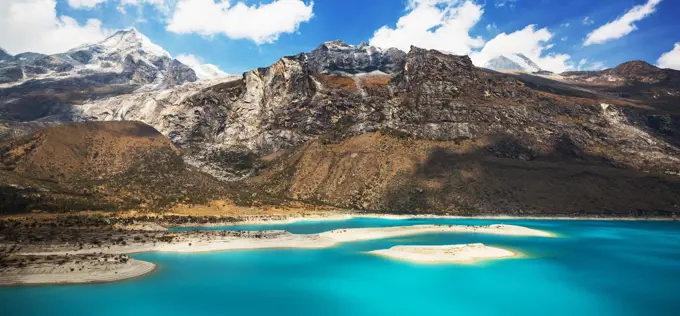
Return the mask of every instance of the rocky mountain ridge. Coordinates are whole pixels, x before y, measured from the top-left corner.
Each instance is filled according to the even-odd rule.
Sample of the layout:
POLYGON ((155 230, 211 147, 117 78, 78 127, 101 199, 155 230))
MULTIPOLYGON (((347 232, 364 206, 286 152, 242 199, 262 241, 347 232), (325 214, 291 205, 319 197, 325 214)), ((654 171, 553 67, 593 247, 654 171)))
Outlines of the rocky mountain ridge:
MULTIPOLYGON (((71 104, 68 109, 49 109, 77 121, 142 120, 169 138, 184 154, 184 160, 200 170, 226 181, 236 181, 245 187, 263 188, 273 196, 360 209, 470 214, 490 212, 489 207, 509 213, 555 213, 544 200, 559 194, 567 204, 585 193, 577 187, 594 188, 587 202, 577 202, 561 211, 570 213, 603 211, 619 213, 672 214, 680 203, 676 176, 680 159, 680 117, 673 107, 678 104, 660 100, 650 103, 646 97, 648 90, 680 91, 672 72, 656 81, 647 81, 647 88, 626 96, 606 93, 605 89, 585 79, 548 80, 538 76, 505 75, 474 66, 468 56, 456 56, 414 47, 407 54, 396 50, 381 50, 364 44, 353 46, 337 41, 324 43, 311 52, 284 57, 269 67, 249 71, 238 77, 192 83, 166 89, 129 93, 71 104), (503 190, 508 186, 525 188, 514 203, 507 202, 514 195, 503 190), (636 194, 655 203, 634 203, 627 198, 636 194), (522 169, 537 185, 515 179, 523 174, 522 169), (476 190, 465 190, 466 183, 476 190), (598 198, 604 194, 613 198, 598 198)), ((668 70, 649 71, 634 65, 599 73, 603 75, 642 72, 649 79, 668 70)), ((616 86, 628 89, 639 86, 624 84, 616 86)))

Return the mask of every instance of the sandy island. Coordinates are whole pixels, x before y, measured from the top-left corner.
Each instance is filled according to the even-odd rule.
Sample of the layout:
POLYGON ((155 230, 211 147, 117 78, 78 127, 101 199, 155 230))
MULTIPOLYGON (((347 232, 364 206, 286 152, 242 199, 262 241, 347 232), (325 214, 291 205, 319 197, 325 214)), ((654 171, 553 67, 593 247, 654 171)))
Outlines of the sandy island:
MULTIPOLYGON (((155 264, 132 259, 112 261, 107 256, 146 252, 173 252, 190 253, 235 250, 289 248, 326 248, 342 243, 430 233, 476 233, 521 236, 554 237, 552 233, 519 226, 498 224, 486 226, 449 225, 425 225, 367 228, 341 229, 315 234, 293 234, 286 231, 269 231, 253 232, 231 231, 178 231, 132 232, 120 229, 106 234, 113 243, 104 243, 95 240, 105 234, 94 230, 87 238, 82 231, 77 240, 92 240, 91 243, 61 243, 54 241, 34 243, 25 242, 21 244, 18 250, 13 250, 9 258, 17 258, 5 268, 0 269, 0 285, 23 284, 79 283, 108 282, 140 276, 153 271, 155 264), (89 256, 86 260, 74 261, 74 256, 89 256), (53 258, 36 263, 31 257, 42 258, 53 258)), ((465 250, 465 256, 483 253, 478 249, 474 250, 465 250)), ((18 244, 0 244, 1 249, 17 248, 18 244)))
POLYGON ((480 260, 494 259, 515 257, 519 255, 518 253, 505 249, 487 246, 480 243, 471 244, 436 246, 395 246, 389 249, 370 251, 368 253, 395 259, 421 263, 468 263, 480 260))

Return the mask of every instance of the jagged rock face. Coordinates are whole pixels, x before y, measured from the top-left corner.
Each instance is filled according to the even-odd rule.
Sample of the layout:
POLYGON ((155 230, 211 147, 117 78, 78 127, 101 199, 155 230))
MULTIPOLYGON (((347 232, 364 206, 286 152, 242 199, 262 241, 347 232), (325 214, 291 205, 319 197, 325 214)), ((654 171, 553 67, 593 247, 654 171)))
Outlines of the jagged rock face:
POLYGON ((499 128, 493 124, 495 119, 499 117, 501 108, 496 102, 515 103, 516 107, 510 108, 506 111, 524 110, 539 102, 535 92, 523 86, 519 81, 506 77, 488 74, 476 68, 467 56, 455 56, 433 51, 428 51, 413 47, 407 57, 403 73, 394 79, 394 84, 397 88, 397 98, 400 102, 392 111, 388 126, 411 135, 427 139, 450 140, 473 138, 482 134, 492 133, 497 129, 507 129, 513 126, 515 122, 508 122, 499 128))
POLYGON ((17 55, 0 63, 0 84, 6 84, 0 87, 0 119, 27 121, 49 117, 50 120, 66 121, 71 115, 73 105, 85 101, 130 92, 139 88, 154 90, 166 88, 197 80, 196 73, 190 68, 173 58, 167 53, 135 29, 118 32, 100 43, 78 47, 67 52, 48 56, 34 53, 25 53, 17 55))
POLYGON ((379 71, 390 74, 395 73, 401 70, 405 53, 395 48, 385 50, 362 43, 358 46, 349 45, 341 41, 325 42, 312 52, 305 55, 308 60, 310 70, 316 73, 337 74, 348 74, 367 73, 375 71, 379 71))

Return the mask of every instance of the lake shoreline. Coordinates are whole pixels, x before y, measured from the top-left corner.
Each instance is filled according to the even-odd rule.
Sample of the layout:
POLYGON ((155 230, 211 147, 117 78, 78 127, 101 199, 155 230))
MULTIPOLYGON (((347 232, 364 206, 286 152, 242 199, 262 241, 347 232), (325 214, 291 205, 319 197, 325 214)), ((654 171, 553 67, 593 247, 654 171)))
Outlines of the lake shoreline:
POLYGON ((43 243, 38 245, 24 244, 10 256, 18 260, 6 268, 0 269, 0 284, 6 285, 21 284, 56 284, 67 283, 71 284, 115 281, 137 277, 150 273, 155 269, 155 264, 129 258, 128 254, 151 252, 180 253, 198 253, 240 250, 273 249, 293 248, 298 249, 316 249, 332 247, 342 243, 435 233, 474 233, 512 236, 555 237, 553 233, 512 225, 497 224, 485 226, 463 225, 422 225, 364 228, 340 229, 314 234, 295 234, 285 231, 263 231, 257 232, 217 231, 158 232, 166 242, 154 242, 136 241, 135 237, 129 242, 120 242, 109 245, 94 245, 43 243), (132 263, 139 265, 138 269, 119 270, 122 265, 132 263), (111 269, 111 265, 117 265, 118 269, 111 269), (68 259, 75 264, 65 264, 68 259), (79 271, 68 270, 74 267, 79 271), (33 263, 39 257, 39 263, 33 263))
POLYGON ((519 216, 508 216, 504 215, 490 216, 475 216, 471 217, 463 216, 437 215, 430 215, 426 214, 418 215, 384 214, 377 213, 318 213, 286 215, 275 215, 269 216, 263 215, 259 215, 243 218, 237 221, 229 221, 213 223, 194 223, 172 224, 166 225, 167 228, 220 227, 251 225, 272 225, 289 224, 307 221, 336 221, 367 218, 371 218, 391 220, 434 219, 467 220, 552 220, 577 221, 581 220, 604 221, 678 221, 678 218, 670 217, 641 218, 633 217, 575 217, 557 216, 553 217, 519 216))

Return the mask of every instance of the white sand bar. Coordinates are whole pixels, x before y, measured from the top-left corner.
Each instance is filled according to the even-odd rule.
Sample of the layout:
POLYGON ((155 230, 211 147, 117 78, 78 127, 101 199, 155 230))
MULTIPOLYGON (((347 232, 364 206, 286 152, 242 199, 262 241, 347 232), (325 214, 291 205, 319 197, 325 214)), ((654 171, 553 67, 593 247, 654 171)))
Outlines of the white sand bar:
POLYGON ((369 253, 395 259, 423 263, 467 263, 479 260, 507 258, 518 256, 518 253, 505 249, 487 246, 479 242, 474 244, 451 245, 439 246, 395 246, 389 249, 371 251, 369 253))
POLYGON ((555 235, 551 233, 519 226, 498 224, 493 225, 485 226, 451 225, 425 225, 367 228, 342 229, 321 233, 318 235, 340 242, 344 242, 368 240, 431 233, 477 233, 502 235, 523 236, 554 237, 555 235))
POLYGON ((91 263, 56 265, 44 265, 44 267, 24 268, 14 268, 3 272, 0 276, 0 285, 37 284, 66 284, 89 283, 111 282, 138 277, 150 273, 155 269, 156 265, 152 263, 133 259, 129 259, 126 263, 107 263, 91 264, 91 263), (72 267, 75 271, 70 271, 72 267))

